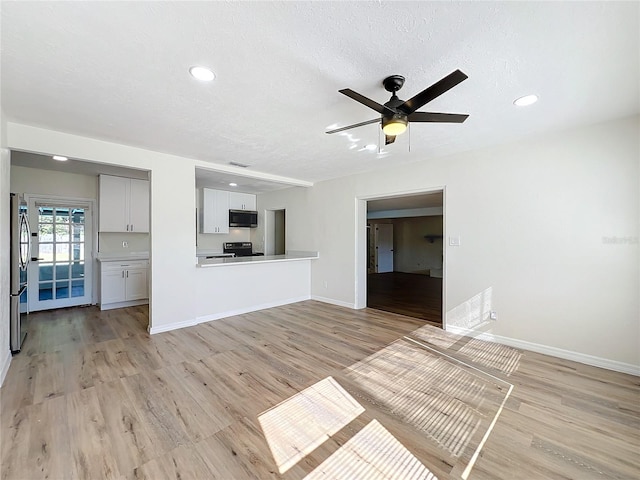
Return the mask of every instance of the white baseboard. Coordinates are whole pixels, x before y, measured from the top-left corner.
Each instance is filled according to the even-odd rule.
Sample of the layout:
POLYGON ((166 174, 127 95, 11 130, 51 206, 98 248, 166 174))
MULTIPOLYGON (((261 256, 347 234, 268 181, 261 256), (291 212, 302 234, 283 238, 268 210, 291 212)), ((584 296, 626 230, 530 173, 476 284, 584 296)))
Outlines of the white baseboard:
POLYGON ((2 367, 0 369, 0 386, 2 386, 6 377, 12 358, 12 357, 11 353, 9 349, 7 349, 5 358, 4 359, 2 363, 2 367))
POLYGON ((196 320, 186 320, 186 321, 171 323, 166 325, 162 325, 157 327, 153 327, 149 326, 148 331, 151 335, 170 331, 183 328, 194 326, 200 323, 196 320))
POLYGON ((334 299, 320 296, 315 296, 314 294, 311 298, 312 300, 316 300, 321 302, 335 305, 352 309, 355 309, 355 304, 334 299))
POLYGON ((135 306, 149 304, 149 299, 132 300, 114 303, 106 304, 100 304, 100 311, 135 306))
POLYGON ((309 300, 310 296, 301 296, 303 297, 298 297, 260 304, 229 311, 197 317, 197 323, 201 323, 220 319, 252 312, 299 302, 309 300))
POLYGON ((456 334, 468 336, 517 348, 569 360, 588 365, 637 376, 640 376, 640 365, 635 365, 563 349, 512 338, 492 334, 484 332, 480 333, 474 330, 455 326, 447 326, 446 331, 456 334))
POLYGON ((310 299, 309 295, 301 297, 292 298, 245 307, 239 309, 201 316, 197 317, 193 320, 188 320, 150 328, 148 330, 151 335, 161 333, 183 328, 194 326, 204 322, 212 321, 234 316, 252 312, 299 302, 310 299))

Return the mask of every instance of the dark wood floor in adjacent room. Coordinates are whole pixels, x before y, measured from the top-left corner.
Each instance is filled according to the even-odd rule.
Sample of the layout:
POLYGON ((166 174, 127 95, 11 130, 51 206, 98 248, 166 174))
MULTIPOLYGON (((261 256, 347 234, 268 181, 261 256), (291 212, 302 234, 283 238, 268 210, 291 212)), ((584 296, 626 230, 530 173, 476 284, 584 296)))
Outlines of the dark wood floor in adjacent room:
POLYGON ((96 307, 66 309, 30 314, 24 350, 13 358, 0 395, 0 476, 3 480, 74 479, 154 480, 335 479, 399 480, 640 479, 640 393, 639 378, 450 333, 417 319, 373 309, 355 310, 314 301, 306 301, 214 321, 151 336, 146 333, 147 306, 101 311, 96 307))
POLYGON ((396 272, 367 274, 367 307, 395 313, 425 320, 435 324, 442 325, 442 278, 435 278, 427 275, 396 272))

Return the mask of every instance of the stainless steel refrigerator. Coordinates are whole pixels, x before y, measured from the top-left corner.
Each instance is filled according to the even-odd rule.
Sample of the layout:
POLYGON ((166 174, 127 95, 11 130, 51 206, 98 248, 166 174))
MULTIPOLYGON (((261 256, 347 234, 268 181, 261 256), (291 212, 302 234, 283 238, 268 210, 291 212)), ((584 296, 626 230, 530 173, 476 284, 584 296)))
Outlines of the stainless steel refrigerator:
POLYGON ((26 205, 18 194, 11 193, 11 211, 10 216, 11 226, 10 255, 11 259, 10 270, 10 348, 12 353, 18 353, 21 349, 26 333, 23 323, 28 310, 27 303, 27 270, 31 253, 31 234, 28 221, 26 205))

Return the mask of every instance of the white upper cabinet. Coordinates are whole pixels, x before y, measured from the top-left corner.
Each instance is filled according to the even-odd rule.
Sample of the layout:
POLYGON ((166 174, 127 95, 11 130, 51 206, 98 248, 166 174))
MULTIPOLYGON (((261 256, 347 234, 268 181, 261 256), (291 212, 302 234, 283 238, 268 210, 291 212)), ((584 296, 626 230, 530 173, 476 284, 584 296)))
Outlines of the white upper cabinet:
POLYGON ((244 193, 229 192, 229 209, 236 210, 246 210, 255 211, 257 208, 256 195, 244 193))
POLYGON ((137 179, 130 179, 130 195, 129 214, 131 231, 136 232, 149 232, 149 201, 150 197, 149 193, 149 181, 137 179))
POLYGON ((99 204, 99 231, 106 232, 122 232, 149 233, 149 181, 104 175, 100 175, 99 180, 100 191, 99 204))
POLYGON ((201 198, 201 233, 229 234, 229 220, 230 198, 229 192, 205 188, 203 188, 201 198))

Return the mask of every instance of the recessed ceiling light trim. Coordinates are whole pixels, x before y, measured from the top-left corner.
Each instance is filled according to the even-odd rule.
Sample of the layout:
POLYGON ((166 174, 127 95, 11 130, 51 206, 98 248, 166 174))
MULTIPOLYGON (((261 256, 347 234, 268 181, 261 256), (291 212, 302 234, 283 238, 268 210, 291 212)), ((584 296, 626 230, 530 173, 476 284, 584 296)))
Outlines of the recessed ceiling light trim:
POLYGON ((522 107, 531 105, 537 102, 539 98, 537 95, 533 94, 529 95, 528 95, 517 98, 513 103, 514 105, 522 107))
POLYGON ((68 159, 67 157, 59 155, 54 155, 52 158, 57 161, 67 161, 68 159))
POLYGON ((189 69, 189 73, 195 78, 202 81, 206 82, 214 80, 215 76, 212 70, 206 67, 200 66, 191 66, 189 69))

